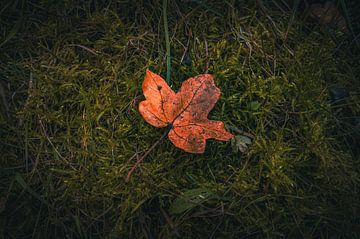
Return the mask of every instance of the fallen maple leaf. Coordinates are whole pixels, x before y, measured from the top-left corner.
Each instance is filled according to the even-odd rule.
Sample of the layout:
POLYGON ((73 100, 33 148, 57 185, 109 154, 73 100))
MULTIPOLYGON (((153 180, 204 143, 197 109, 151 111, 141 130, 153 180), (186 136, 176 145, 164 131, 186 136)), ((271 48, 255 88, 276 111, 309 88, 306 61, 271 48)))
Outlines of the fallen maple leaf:
POLYGON ((232 139, 233 135, 225 130, 224 123, 220 121, 209 120, 207 116, 214 106, 220 96, 220 91, 215 85, 212 74, 204 74, 190 78, 183 82, 180 90, 177 94, 170 88, 162 77, 147 69, 145 78, 142 87, 146 100, 139 103, 139 110, 144 119, 150 124, 156 127, 161 128, 169 126, 168 136, 171 142, 179 148, 191 153, 203 153, 205 149, 206 139, 212 138, 225 141, 232 139))

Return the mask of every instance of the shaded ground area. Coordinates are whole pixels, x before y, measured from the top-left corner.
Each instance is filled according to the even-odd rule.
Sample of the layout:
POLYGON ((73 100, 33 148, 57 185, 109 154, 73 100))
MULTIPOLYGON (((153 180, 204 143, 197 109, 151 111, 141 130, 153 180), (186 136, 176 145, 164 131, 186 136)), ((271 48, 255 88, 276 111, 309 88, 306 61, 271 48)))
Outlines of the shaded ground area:
POLYGON ((180 1, 171 0, 165 12, 162 1, 18 1, 1 2, 0 72, 1 117, 0 122, 0 233, 6 238, 301 238, 360 238, 359 172, 360 106, 359 7, 356 1, 332 1, 345 25, 323 19, 309 10, 311 1, 180 1), (168 20, 171 61, 170 86, 177 92, 183 80, 209 70, 222 94, 209 118, 223 121, 229 131, 238 136, 238 141, 228 142, 208 140, 205 153, 200 155, 189 154, 173 146, 168 139, 163 140, 145 159, 127 183, 125 178, 138 156, 146 152, 166 130, 151 127, 142 119, 137 108, 142 97, 141 86, 147 67, 165 77, 169 70, 167 66, 164 20, 168 20))

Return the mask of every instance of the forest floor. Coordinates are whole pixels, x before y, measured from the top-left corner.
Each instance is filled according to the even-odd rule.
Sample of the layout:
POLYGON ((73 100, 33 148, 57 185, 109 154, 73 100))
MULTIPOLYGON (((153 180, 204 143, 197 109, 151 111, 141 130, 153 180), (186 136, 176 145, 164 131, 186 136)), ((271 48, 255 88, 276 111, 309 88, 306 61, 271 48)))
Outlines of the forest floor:
POLYGON ((327 22, 316 14, 321 8, 313 10, 301 1, 271 0, 245 1, 189 1, 171 0, 166 8, 163 1, 48 1, 17 0, 2 2, 0 6, 0 161, 0 237, 9 238, 299 238, 360 238, 360 72, 359 3, 342 0, 332 2, 339 21, 327 22), (166 131, 149 125, 139 114, 138 105, 143 98, 141 85, 148 68, 168 79, 175 93, 187 78, 209 71, 222 95, 208 118, 225 122, 225 127, 237 137, 227 142, 208 139, 205 154, 191 154, 177 148, 166 137, 147 156, 127 182, 126 176, 135 163, 166 131), (171 55, 171 66, 167 60, 167 52, 171 55))

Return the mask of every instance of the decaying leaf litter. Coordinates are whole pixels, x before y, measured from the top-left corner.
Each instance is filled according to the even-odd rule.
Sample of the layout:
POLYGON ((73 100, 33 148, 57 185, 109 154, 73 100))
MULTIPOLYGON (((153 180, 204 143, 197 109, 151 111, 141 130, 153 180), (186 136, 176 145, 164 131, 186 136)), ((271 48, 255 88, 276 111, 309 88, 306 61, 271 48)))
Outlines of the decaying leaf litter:
POLYGON ((163 75, 167 72, 162 3, 143 1, 135 2, 79 4, 59 2, 54 5, 46 2, 21 6, 19 0, 18 5, 4 5, 0 19, 5 35, 15 29, 1 49, 1 83, 4 93, 10 116, 1 115, 2 162, 1 173, 1 233, 8 237, 22 237, 30 235, 37 237, 132 237, 237 238, 244 236, 259 238, 280 237, 357 237, 359 168, 357 157, 358 130, 356 124, 360 108, 358 104, 359 74, 356 36, 357 18, 352 12, 357 7, 340 1, 334 3, 346 20, 349 30, 346 34, 331 26, 303 21, 301 7, 282 1, 263 1, 262 11, 254 0, 240 3, 216 1, 206 4, 192 2, 185 5, 180 1, 172 1, 167 10, 171 63, 171 89, 181 89, 182 80, 209 72, 222 94, 209 116, 210 120, 223 121, 230 133, 247 132, 252 144, 243 137, 233 143, 208 140, 204 154, 190 154, 174 147, 170 140, 164 140, 152 151, 126 184, 125 177, 137 159, 167 131, 150 126, 140 115, 138 108, 144 74, 147 68, 163 75), (240 152, 245 143, 247 148, 244 154, 240 152))

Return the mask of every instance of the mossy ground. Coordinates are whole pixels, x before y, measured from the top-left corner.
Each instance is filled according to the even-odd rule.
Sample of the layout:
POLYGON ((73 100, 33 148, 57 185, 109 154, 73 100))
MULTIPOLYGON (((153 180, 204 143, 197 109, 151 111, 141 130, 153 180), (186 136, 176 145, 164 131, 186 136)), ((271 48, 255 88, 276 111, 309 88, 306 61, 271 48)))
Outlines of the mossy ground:
POLYGON ((1 49, 0 56, 1 104, 0 233, 5 238, 275 238, 360 238, 359 172, 360 89, 359 40, 355 37, 358 27, 354 3, 343 1, 335 2, 347 18, 350 29, 346 35, 329 26, 321 26, 314 21, 304 20, 300 5, 286 4, 282 1, 263 1, 263 10, 253 1, 188 1, 170 1, 168 13, 172 63, 170 84, 175 91, 187 77, 204 73, 207 64, 223 94, 209 117, 224 121, 229 129, 238 128, 255 136, 246 154, 233 153, 230 142, 209 140, 204 155, 192 155, 176 148, 166 139, 147 157, 126 184, 125 177, 135 162, 134 153, 143 153, 164 133, 164 129, 154 128, 142 119, 137 108, 141 95, 141 84, 147 67, 166 76, 166 55, 161 1, 24 1, 1 4, 1 49), (343 87, 350 94, 336 101, 330 99, 329 90, 343 87))

